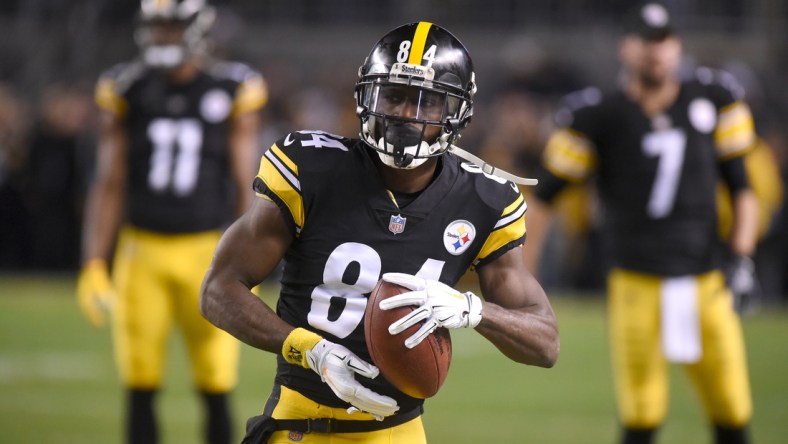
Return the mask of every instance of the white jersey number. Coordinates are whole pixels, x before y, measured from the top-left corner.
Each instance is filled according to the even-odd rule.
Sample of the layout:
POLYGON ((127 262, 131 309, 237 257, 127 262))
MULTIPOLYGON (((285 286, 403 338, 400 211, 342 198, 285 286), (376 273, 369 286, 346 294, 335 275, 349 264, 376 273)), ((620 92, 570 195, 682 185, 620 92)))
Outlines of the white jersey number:
POLYGON ((182 119, 158 118, 152 120, 148 128, 148 136, 153 146, 148 177, 148 183, 151 189, 161 192, 171 188, 176 195, 183 196, 190 194, 195 188, 199 171, 200 157, 203 141, 203 130, 199 119, 182 119))
POLYGON ((686 135, 682 130, 674 128, 647 133, 642 140, 642 150, 648 157, 658 157, 658 164, 655 178, 652 187, 649 200, 646 207, 647 213, 651 218, 658 219, 667 217, 673 209, 681 175, 685 155, 686 141, 686 135))
MULTIPOLYGON (((368 299, 363 295, 372 292, 381 274, 382 263, 379 254, 370 246, 359 243, 349 242, 339 245, 328 257, 323 275, 323 284, 315 288, 311 295, 312 303, 307 319, 310 325, 340 338, 348 337, 362 321, 368 299), (334 301, 334 310, 332 310, 332 300, 336 298, 343 298, 343 301, 334 301)), ((445 262, 428 258, 416 275, 425 279, 439 280, 445 262)))

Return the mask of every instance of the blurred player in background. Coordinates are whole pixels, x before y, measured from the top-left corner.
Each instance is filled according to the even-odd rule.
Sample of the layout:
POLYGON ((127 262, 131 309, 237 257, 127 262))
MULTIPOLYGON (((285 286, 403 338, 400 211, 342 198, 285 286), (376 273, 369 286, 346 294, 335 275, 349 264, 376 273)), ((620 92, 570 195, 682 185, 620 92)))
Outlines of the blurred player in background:
POLYGON ((525 200, 514 183, 485 173, 475 164, 463 162, 451 145, 470 120, 476 84, 471 59, 462 43, 442 27, 424 21, 400 26, 379 40, 359 70, 356 95, 362 137, 351 139, 319 131, 302 131, 288 134, 264 153, 254 187, 258 197, 250 210, 226 231, 204 282, 201 306, 206 317, 248 344, 279 356, 273 391, 262 413, 247 424, 249 443, 267 442, 261 437, 272 432, 270 442, 336 443, 347 442, 419 444, 427 441, 420 415, 424 401, 403 394, 377 373, 366 347, 363 318, 368 296, 381 277, 412 289, 401 297, 417 299, 414 313, 424 314, 425 326, 416 335, 401 337, 407 347, 414 347, 437 327, 475 329, 515 362, 552 367, 558 355, 558 332, 554 313, 542 288, 524 266, 521 247, 525 232, 525 200), (250 291, 270 274, 282 258, 285 263, 276 313, 250 291), (452 288, 469 268, 476 269, 485 301, 470 292, 462 293, 452 288))
POLYGON ((198 311, 199 288, 223 228, 251 204, 250 186, 257 154, 258 112, 268 98, 262 76, 245 65, 209 59, 206 35, 215 18, 214 10, 202 0, 142 0, 136 37, 141 50, 139 59, 113 67, 99 78, 95 98, 102 111, 99 137, 97 178, 89 192, 83 234, 83 263, 77 290, 80 305, 90 322, 97 327, 105 323, 105 308, 111 308, 115 358, 127 395, 126 441, 130 443, 157 443, 158 437, 154 398, 160 388, 171 326, 177 325, 183 333, 191 366, 191 377, 204 402, 206 415, 205 440, 210 443, 231 442, 231 422, 228 394, 236 383, 239 342, 205 320, 198 311), (117 238, 111 275, 108 265, 117 238))
POLYGON ((604 211, 603 219, 613 266, 608 278, 608 299, 612 361, 622 433, 621 443, 651 443, 667 413, 668 362, 683 363, 698 391, 718 443, 747 443, 752 406, 741 324, 734 307, 734 296, 725 285, 724 264, 731 264, 730 288, 737 288, 736 297, 746 297, 752 289, 753 275, 752 261, 758 229, 758 206, 742 160, 756 140, 750 111, 726 76, 708 69, 698 68, 692 78, 682 82, 678 76, 683 44, 671 26, 666 8, 653 2, 637 9, 620 44, 619 53, 623 68, 621 90, 607 94, 591 88, 568 96, 562 117, 564 125, 549 139, 543 157, 544 170, 529 215, 529 239, 532 245, 542 238, 548 215, 546 206, 566 184, 580 182, 594 177, 604 211), (717 184, 720 176, 731 190, 733 220, 727 245, 720 242, 715 201, 717 184))

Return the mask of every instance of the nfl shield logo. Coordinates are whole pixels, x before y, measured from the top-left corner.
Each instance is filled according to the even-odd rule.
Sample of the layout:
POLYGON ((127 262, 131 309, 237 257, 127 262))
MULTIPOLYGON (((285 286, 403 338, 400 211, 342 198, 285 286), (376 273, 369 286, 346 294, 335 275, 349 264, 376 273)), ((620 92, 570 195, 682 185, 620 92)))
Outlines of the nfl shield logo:
POLYGON ((394 234, 398 234, 403 233, 406 222, 406 218, 402 217, 399 215, 392 215, 390 221, 389 226, 389 230, 394 234))

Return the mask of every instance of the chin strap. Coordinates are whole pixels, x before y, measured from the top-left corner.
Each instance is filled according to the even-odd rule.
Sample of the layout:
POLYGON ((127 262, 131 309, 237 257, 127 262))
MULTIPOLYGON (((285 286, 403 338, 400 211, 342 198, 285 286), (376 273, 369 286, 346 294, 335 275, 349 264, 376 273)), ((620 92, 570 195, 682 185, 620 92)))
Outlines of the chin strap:
POLYGON ((455 145, 450 145, 447 151, 451 152, 459 157, 476 165, 481 168, 484 173, 489 174, 523 185, 534 186, 538 184, 538 180, 531 178, 525 178, 517 176, 495 167, 487 163, 482 159, 455 145))

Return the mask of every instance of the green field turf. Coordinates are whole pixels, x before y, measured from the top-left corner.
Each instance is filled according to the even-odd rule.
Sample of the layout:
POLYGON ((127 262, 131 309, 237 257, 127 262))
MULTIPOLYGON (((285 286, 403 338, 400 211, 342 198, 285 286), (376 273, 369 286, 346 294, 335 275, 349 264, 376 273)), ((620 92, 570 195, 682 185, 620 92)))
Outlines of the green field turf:
MULTIPOLYGON (((590 444, 615 442, 616 427, 607 352, 604 305, 601 298, 556 296, 552 299, 560 323, 562 348, 558 365, 550 370, 522 366, 508 361, 494 347, 472 331, 453 332, 454 354, 450 375, 439 394, 427 401, 424 419, 430 443, 491 443, 590 444)), ((82 319, 73 296, 73 277, 16 276, 0 275, 0 443, 121 443, 122 392, 115 376, 108 331, 95 331, 82 319)), ((788 311, 775 309, 744 319, 756 413, 752 429, 755 444, 788 443, 788 311)), ((189 385, 184 353, 175 334, 167 372, 167 384, 158 401, 164 443, 200 443, 198 403, 189 385)), ((660 435, 660 443, 687 444, 711 442, 695 397, 679 368, 673 369, 669 418, 660 435)), ((260 410, 272 383, 274 357, 245 346, 242 354, 240 384, 233 400, 240 442, 244 419, 260 410)))

